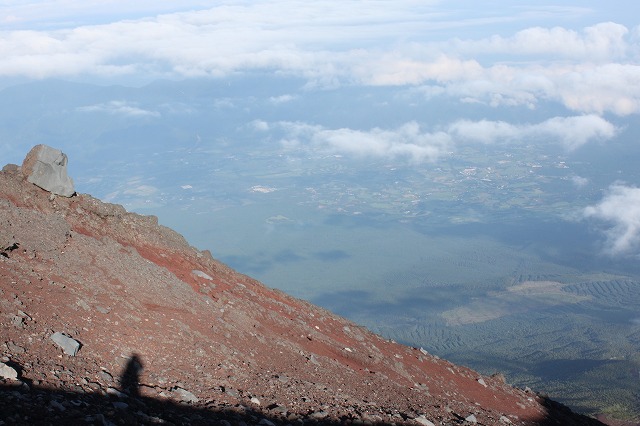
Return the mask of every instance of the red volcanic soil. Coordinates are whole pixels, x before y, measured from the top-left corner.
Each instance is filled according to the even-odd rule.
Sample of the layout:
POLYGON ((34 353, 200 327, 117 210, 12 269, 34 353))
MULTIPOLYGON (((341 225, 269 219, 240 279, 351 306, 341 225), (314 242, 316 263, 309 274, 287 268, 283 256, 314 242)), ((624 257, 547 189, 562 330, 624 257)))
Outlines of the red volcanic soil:
POLYGON ((327 311, 267 287, 213 259, 209 252, 192 248, 179 234, 158 224, 156 218, 126 212, 122 206, 107 204, 83 193, 70 198, 57 197, 25 181, 19 168, 12 166, 0 173, 0 361, 18 372, 18 379, 0 379, 0 424, 306 424, 385 424, 578 425, 601 424, 595 420, 577 414, 532 392, 511 387, 498 377, 486 377, 431 355, 425 351, 391 342, 327 311), (68 355, 50 339, 54 332, 64 333, 82 345, 75 356, 68 355))

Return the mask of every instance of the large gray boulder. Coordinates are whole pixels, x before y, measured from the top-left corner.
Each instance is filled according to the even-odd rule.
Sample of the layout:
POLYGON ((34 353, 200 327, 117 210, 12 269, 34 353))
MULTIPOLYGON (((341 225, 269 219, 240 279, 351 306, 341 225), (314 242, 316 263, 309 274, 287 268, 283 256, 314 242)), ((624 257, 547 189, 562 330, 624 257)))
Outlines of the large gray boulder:
POLYGON ((28 181, 49 192, 58 195, 69 197, 75 194, 74 184, 72 179, 67 174, 67 156, 60 150, 41 144, 32 148, 23 161, 22 172, 28 181))

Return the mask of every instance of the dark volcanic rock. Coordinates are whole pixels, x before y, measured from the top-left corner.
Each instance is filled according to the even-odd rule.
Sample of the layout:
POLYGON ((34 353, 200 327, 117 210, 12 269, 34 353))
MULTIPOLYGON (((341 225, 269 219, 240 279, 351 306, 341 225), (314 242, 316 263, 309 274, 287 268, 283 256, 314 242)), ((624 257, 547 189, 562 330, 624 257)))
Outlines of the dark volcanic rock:
POLYGON ((0 172, 0 240, 19 247, 0 259, 0 360, 17 372, 20 381, 0 379, 0 415, 5 424, 235 424, 242 422, 249 424, 456 424, 470 418, 482 425, 600 424, 593 419, 578 415, 531 392, 513 388, 498 378, 486 377, 413 348, 393 343, 329 312, 269 288, 211 258, 210 253, 190 247, 182 236, 157 224, 157 219, 126 212, 121 206, 103 203, 84 193, 72 198, 54 197, 28 183, 19 171, 12 167, 0 172), (75 357, 65 356, 49 337, 59 329, 83 345, 75 357), (16 316, 22 319, 18 328, 13 322, 16 316))

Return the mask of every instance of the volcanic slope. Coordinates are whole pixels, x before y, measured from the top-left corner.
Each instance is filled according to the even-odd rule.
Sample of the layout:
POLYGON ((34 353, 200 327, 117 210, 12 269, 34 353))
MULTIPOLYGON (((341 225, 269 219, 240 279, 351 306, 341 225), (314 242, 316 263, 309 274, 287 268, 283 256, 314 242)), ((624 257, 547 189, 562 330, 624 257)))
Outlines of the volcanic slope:
POLYGON ((158 224, 155 217, 129 213, 121 206, 104 203, 84 193, 69 198, 56 196, 26 181, 19 166, 7 165, 0 174, 0 373, 0 424, 351 424, 475 424, 490 425, 601 424, 531 392, 510 387, 498 376, 486 377, 431 355, 425 351, 391 342, 327 311, 267 287, 213 259, 209 252, 192 248, 180 234, 158 224), (51 337, 65 338, 71 346, 60 346, 51 337))

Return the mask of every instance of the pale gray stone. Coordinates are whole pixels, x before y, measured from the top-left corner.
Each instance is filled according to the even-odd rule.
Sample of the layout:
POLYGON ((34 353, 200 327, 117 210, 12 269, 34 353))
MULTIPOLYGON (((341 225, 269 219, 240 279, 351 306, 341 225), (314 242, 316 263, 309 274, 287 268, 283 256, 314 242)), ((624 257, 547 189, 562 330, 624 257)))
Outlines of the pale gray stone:
POLYGON ((477 420, 474 414, 472 414, 465 418, 465 421, 470 423, 475 424, 477 423, 477 420))
POLYGON ((117 389, 112 387, 108 387, 107 392, 108 395, 116 396, 116 397, 121 398, 125 398, 128 396, 117 389))
POLYGON ((12 367, 6 364, 2 363, 0 363, 0 378, 10 379, 13 380, 17 380, 18 376, 18 372, 12 367))
POLYGON ((312 364, 316 365, 320 365, 320 364, 317 359, 315 355, 313 354, 310 355, 309 360, 312 364))
POLYGON ((435 426, 435 424, 426 418, 422 415, 420 416, 415 418, 414 420, 421 425, 428 426, 435 426))
POLYGON ((22 317, 15 315, 17 316, 13 316, 11 320, 12 324, 16 327, 21 328, 24 326, 24 320, 22 317))
POLYGON ((199 401, 199 400, 194 394, 189 391, 179 387, 177 387, 172 391, 179 397, 182 402, 193 403, 195 403, 199 401))
POLYGON ((192 270, 192 273, 197 276, 204 279, 211 281, 214 279, 211 276, 200 270, 192 270))
POLYGON ((67 175, 67 156, 59 150, 45 145, 36 145, 26 156, 22 166, 22 172, 28 181, 53 194, 67 197, 71 197, 75 192, 73 180, 67 175))
POLYGON ((71 356, 75 356, 80 348, 80 343, 74 339, 63 334, 59 332, 55 332, 50 338, 60 347, 61 347, 66 354, 71 356))

